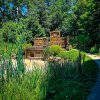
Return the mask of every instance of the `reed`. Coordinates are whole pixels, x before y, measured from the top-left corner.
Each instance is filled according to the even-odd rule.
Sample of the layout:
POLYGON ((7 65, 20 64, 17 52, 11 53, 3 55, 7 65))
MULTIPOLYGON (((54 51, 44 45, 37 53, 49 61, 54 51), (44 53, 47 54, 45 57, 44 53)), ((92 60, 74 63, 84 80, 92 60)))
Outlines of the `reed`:
MULTIPOLYGON (((19 100, 19 99, 24 100, 28 99, 29 100, 46 100, 51 98, 52 100, 52 96, 57 92, 57 83, 61 82, 64 80, 68 80, 74 78, 78 75, 78 65, 77 60, 64 60, 64 61, 59 63, 57 62, 49 63, 49 62, 44 66, 46 67, 41 68, 36 64, 33 63, 33 68, 31 71, 27 70, 26 71, 26 67, 24 63, 24 59, 22 45, 24 43, 24 39, 22 35, 19 35, 16 44, 4 45, 6 46, 1 50, 1 54, 0 55, 2 55, 0 61, 0 99, 5 100, 5 99, 12 100, 14 99, 19 100), (14 64, 12 58, 13 60, 12 56, 14 52, 14 50, 16 51, 15 55, 16 55, 15 61, 17 62, 14 64), (16 45, 17 48, 15 48, 15 45, 16 45), (4 49, 5 48, 7 49, 4 49)), ((9 44, 9 41, 8 42, 9 44)))

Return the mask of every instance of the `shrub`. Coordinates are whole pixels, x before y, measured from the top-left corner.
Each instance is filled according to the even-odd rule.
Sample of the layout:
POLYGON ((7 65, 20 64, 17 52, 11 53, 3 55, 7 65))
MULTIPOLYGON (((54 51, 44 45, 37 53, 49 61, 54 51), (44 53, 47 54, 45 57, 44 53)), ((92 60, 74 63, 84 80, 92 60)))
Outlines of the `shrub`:
POLYGON ((68 52, 67 51, 64 51, 60 52, 60 54, 58 56, 64 59, 67 59, 68 52))
POLYGON ((76 60, 78 56, 79 52, 79 51, 75 49, 72 49, 68 51, 64 51, 60 52, 58 56, 65 59, 76 60))
POLYGON ((28 48, 32 47, 32 44, 30 43, 24 43, 22 46, 22 47, 24 51, 27 47, 28 48))
POLYGON ((90 52, 91 54, 96 53, 98 53, 98 51, 97 47, 92 47, 90 50, 90 52))
POLYGON ((57 45, 53 45, 51 46, 46 48, 44 52, 46 56, 46 57, 51 56, 61 57, 61 58, 65 59, 76 60, 78 56, 79 52, 78 50, 74 49, 72 49, 68 51, 64 50, 64 49, 57 45))
POLYGON ((46 56, 55 56, 60 55, 58 54, 62 52, 65 51, 64 49, 57 45, 54 45, 47 47, 44 52, 46 56))

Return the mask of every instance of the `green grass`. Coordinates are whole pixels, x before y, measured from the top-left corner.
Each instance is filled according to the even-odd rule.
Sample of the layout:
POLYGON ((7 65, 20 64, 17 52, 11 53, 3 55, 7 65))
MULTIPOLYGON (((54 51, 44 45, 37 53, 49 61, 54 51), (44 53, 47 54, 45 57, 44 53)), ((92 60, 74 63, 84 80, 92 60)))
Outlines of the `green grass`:
POLYGON ((75 49, 71 49, 71 50, 67 52, 67 58, 69 59, 76 60, 79 54, 79 51, 75 49))
MULTIPOLYGON (((0 89, 1 87, 0 94, 0 100, 1 98, 10 100, 13 99, 20 100, 18 99, 24 100, 28 99, 29 100, 50 100, 51 97, 51 100, 86 100, 86 96, 87 96, 91 87, 95 83, 97 76, 97 74, 98 70, 97 65, 91 58, 87 57, 86 56, 85 62, 84 62, 82 67, 83 71, 83 75, 82 77, 78 76, 77 69, 77 60, 76 60, 79 54, 79 51, 74 49, 73 49, 65 53, 67 59, 71 59, 66 63, 65 63, 62 65, 57 63, 51 66, 48 65, 46 70, 44 70, 36 69, 31 72, 27 73, 23 72, 24 73, 20 73, 18 72, 22 72, 22 68, 21 64, 23 65, 22 61, 23 59, 21 51, 23 50, 20 47, 20 45, 18 45, 18 49, 19 51, 17 54, 17 64, 18 62, 19 66, 17 66, 19 70, 17 70, 13 72, 12 69, 12 65, 10 65, 11 58, 9 56, 11 56, 10 53, 11 52, 10 49, 11 46, 7 46, 9 47, 7 52, 5 52, 8 56, 5 56, 3 53, 3 57, 7 57, 5 59, 8 59, 9 61, 10 62, 6 63, 6 60, 3 62, 2 67, 6 68, 7 65, 8 69, 5 69, 7 72, 7 74, 4 73, 4 69, 3 71, 3 78, 1 78, 2 74, 0 77, 0 89), (15 76, 11 77, 10 75, 14 75, 12 74, 14 73, 15 76), (9 78, 9 82, 8 80, 7 78, 9 78)), ((2 72, 2 71, 0 68, 0 72, 2 72)), ((35 67, 38 68, 38 66, 35 67)), ((1 61, 2 63, 2 58, 1 61)))
MULTIPOLYGON (((2 47, 0 47, 0 52, 1 50, 0 54, 2 54, 2 56, 0 60, 0 100, 43 100, 46 96, 46 92, 47 94, 46 89, 48 84, 47 83, 47 73, 43 72, 43 70, 39 68, 38 64, 36 67, 34 64, 34 70, 26 73, 25 68, 25 66, 23 62, 23 47, 21 40, 20 41, 19 40, 17 44, 16 42, 15 49, 18 49, 17 50, 17 59, 16 57, 17 65, 15 69, 13 66, 12 59, 11 57, 14 52, 15 54, 15 51, 13 51, 14 47, 13 49, 12 44, 9 43, 7 46, 7 50, 4 48, 6 48, 6 44, 2 45, 2 47)), ((26 46, 26 45, 24 46, 25 48, 26 46)))
POLYGON ((55 83, 57 88, 56 89, 57 92, 54 96, 52 100, 86 100, 86 98, 90 90, 90 89, 94 84, 96 80, 98 71, 97 64, 90 58, 88 57, 87 56, 83 65, 83 79, 77 79, 79 78, 73 79, 68 79, 70 80, 66 79, 64 80, 59 83, 57 82, 55 83))
POLYGON ((44 99, 46 96, 47 90, 46 92, 47 84, 47 80, 46 73, 44 73, 41 69, 37 68, 34 71, 25 73, 22 76, 18 77, 10 78, 9 82, 5 81, 3 86, 2 83, 1 81, 0 83, 0 100, 44 100, 44 99))

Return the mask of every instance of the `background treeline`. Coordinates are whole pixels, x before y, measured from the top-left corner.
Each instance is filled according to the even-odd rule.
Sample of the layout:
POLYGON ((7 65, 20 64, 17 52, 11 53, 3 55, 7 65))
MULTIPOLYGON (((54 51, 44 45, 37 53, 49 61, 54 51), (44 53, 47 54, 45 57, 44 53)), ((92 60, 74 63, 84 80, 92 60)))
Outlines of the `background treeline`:
POLYGON ((0 41, 2 41, 1 39, 2 39, 7 42, 7 41, 9 35, 10 41, 11 42, 15 42, 16 40, 16 36, 19 34, 24 34, 26 41, 31 42, 35 35, 36 36, 42 37, 49 36, 49 32, 56 29, 60 30, 63 36, 70 35, 73 37, 71 42, 74 46, 79 48, 82 49, 89 49, 94 46, 97 45, 97 48, 100 41, 100 1, 98 0, 37 0, 39 1, 33 0, 1 0, 0 3, 0 33, 0 41), (1 38, 2 37, 3 35, 3 38, 1 38))

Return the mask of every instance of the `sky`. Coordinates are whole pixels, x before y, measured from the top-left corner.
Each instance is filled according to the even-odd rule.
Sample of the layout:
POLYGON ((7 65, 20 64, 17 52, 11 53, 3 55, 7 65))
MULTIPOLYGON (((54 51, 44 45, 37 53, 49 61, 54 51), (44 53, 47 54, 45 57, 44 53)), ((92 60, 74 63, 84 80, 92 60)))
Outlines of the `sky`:
MULTIPOLYGON (((23 5, 21 8, 22 15, 24 15, 28 12, 27 5, 23 5)), ((9 3, 9 6, 12 8, 15 6, 11 3, 9 3)), ((1 9, 3 11, 5 6, 2 6, 1 9)))
POLYGON ((24 5, 21 9, 23 15, 24 15, 28 12, 27 5, 24 5))

